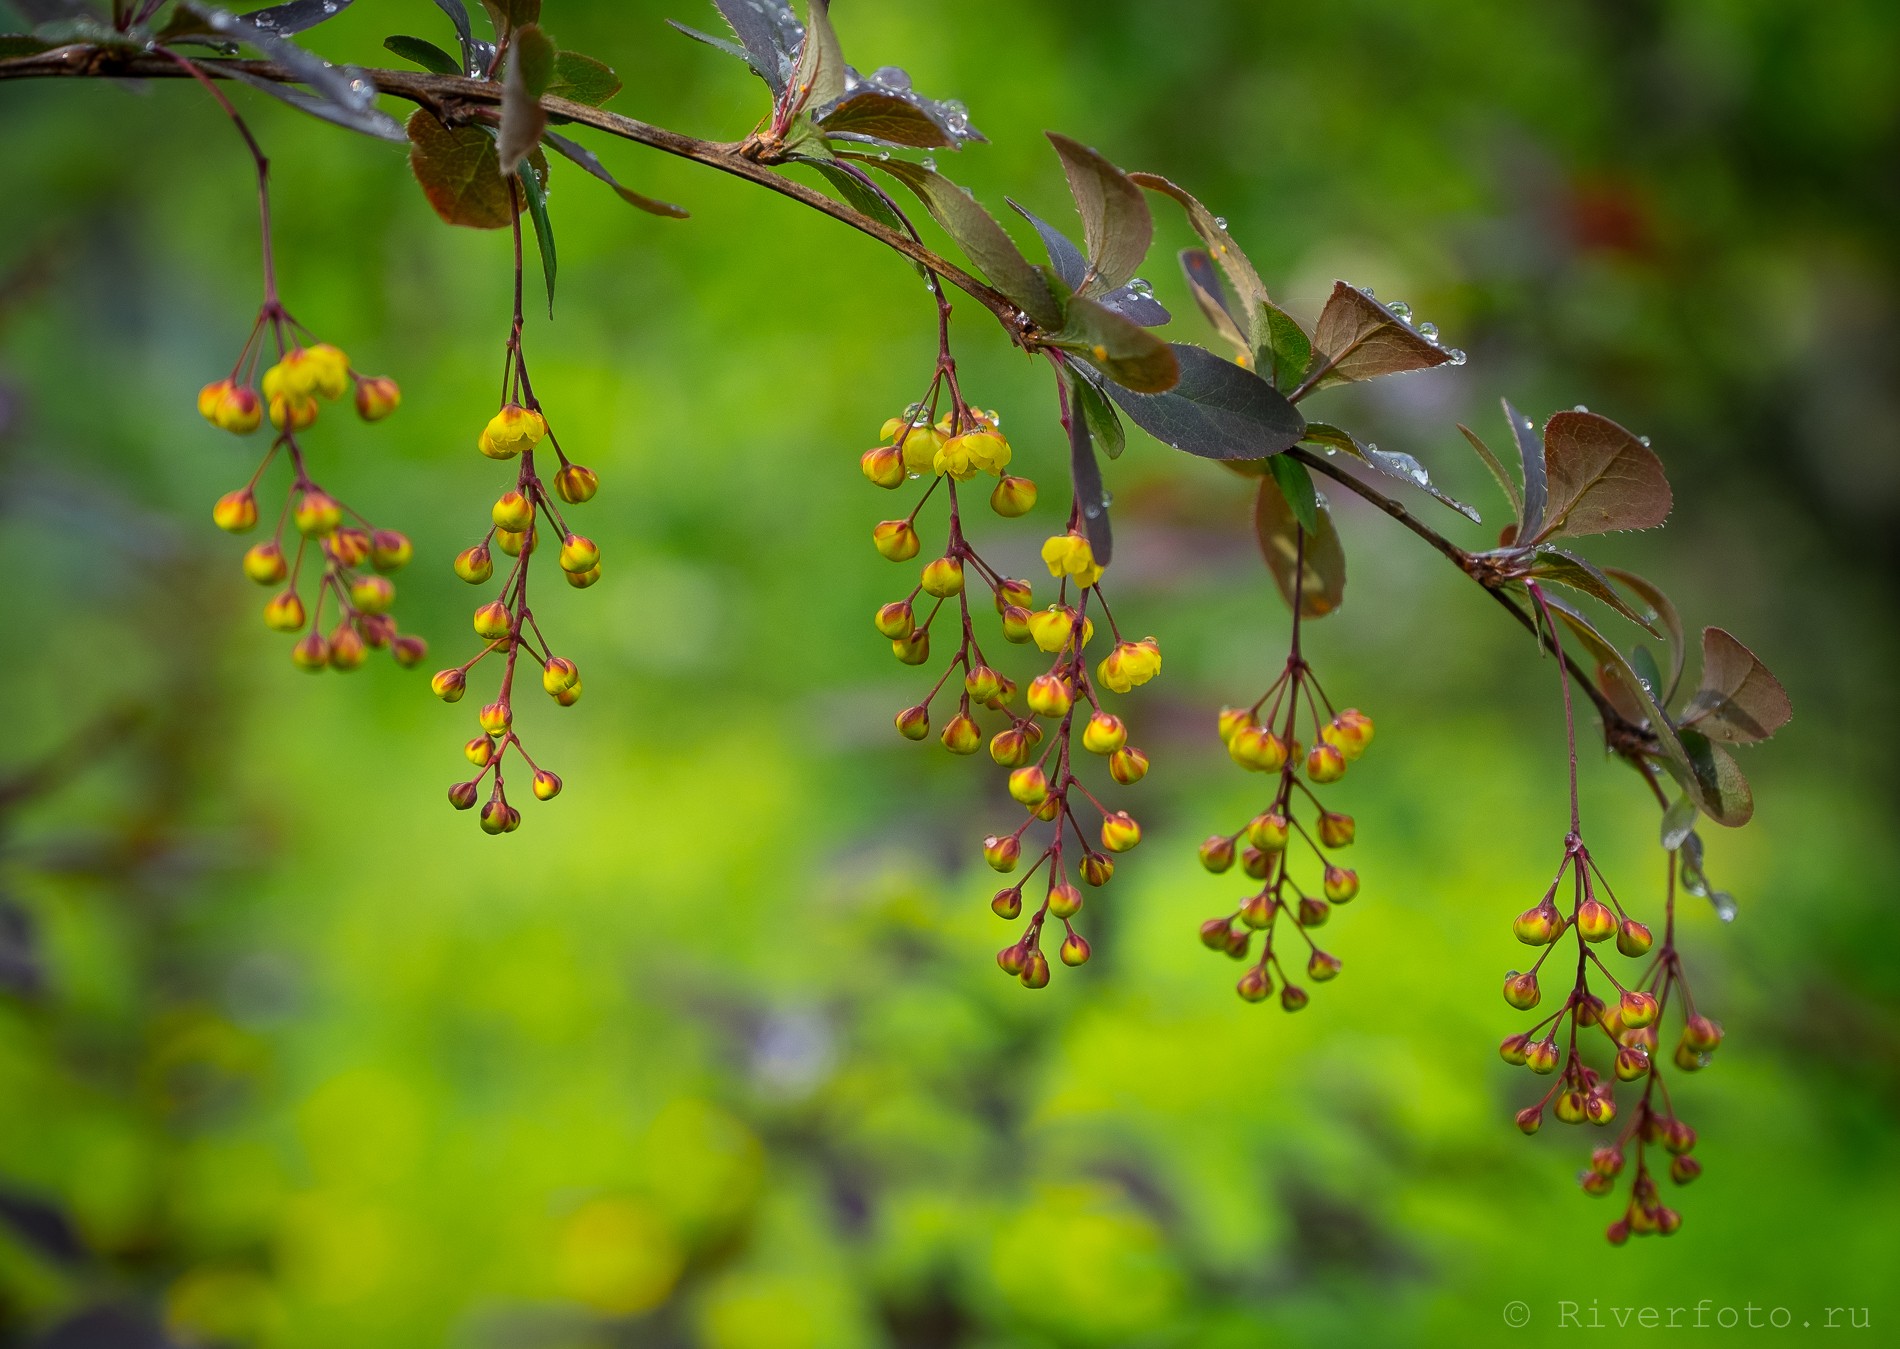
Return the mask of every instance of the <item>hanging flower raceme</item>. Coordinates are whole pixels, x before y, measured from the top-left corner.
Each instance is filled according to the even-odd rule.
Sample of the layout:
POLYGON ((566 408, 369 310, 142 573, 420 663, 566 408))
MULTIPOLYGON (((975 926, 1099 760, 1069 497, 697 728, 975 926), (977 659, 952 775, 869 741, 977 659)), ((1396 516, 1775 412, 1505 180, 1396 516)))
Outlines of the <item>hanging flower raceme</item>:
POLYGON ((1222 710, 1217 728, 1231 758, 1245 770, 1274 775, 1274 790, 1266 806, 1236 833, 1212 835, 1200 847, 1201 864, 1212 873, 1225 874, 1238 862, 1243 875, 1260 885, 1232 913, 1207 919, 1200 928, 1204 945, 1250 963, 1236 986, 1240 997, 1250 1002, 1264 1001, 1278 988, 1282 1007, 1291 1012, 1307 1006, 1308 993, 1286 970, 1282 950, 1290 933, 1304 949, 1285 959, 1302 962, 1309 981, 1328 982, 1340 972, 1342 961, 1316 944, 1311 931, 1328 922, 1335 907, 1351 902, 1360 893, 1357 872, 1338 863, 1334 855, 1352 844, 1356 836, 1355 818, 1326 808, 1312 788, 1338 782, 1371 742, 1374 731, 1372 720, 1354 707, 1336 713, 1296 645, 1280 677, 1254 705, 1222 710), (1253 954, 1255 933, 1261 938, 1257 958, 1253 954), (1311 748, 1300 737, 1310 732, 1311 748))
POLYGON ((230 375, 206 385, 198 395, 198 410, 211 425, 241 436, 257 431, 267 419, 277 434, 247 484, 220 497, 212 509, 215 524, 233 534, 250 533, 259 523, 258 485, 280 453, 293 470, 269 540, 252 545, 242 560, 246 577, 276 592, 264 607, 265 623, 278 631, 300 634, 291 656, 302 669, 351 671, 361 665, 371 649, 388 649, 399 664, 412 667, 427 655, 424 639, 399 632, 390 613, 396 590, 389 576, 409 563, 414 549, 404 534, 375 527, 326 491, 311 475, 297 435, 315 425, 322 402, 336 402, 353 389, 356 409, 364 421, 380 421, 400 405, 400 390, 392 378, 359 375, 341 350, 327 343, 300 344, 301 328, 281 305, 268 299, 230 375), (267 344, 274 344, 280 358, 257 375, 267 344))
POLYGON ((480 807, 480 827, 489 834, 513 832, 522 818, 505 793, 506 760, 513 752, 528 766, 533 796, 546 802, 562 791, 562 778, 533 761, 515 729, 515 680, 523 654, 539 667, 541 689, 560 706, 572 706, 582 695, 580 672, 572 660, 556 655, 540 629, 529 600, 529 562, 543 545, 543 530, 559 541, 556 556, 561 576, 575 589, 588 589, 601 579, 601 558, 596 543, 569 527, 560 507, 584 504, 597 493, 596 473, 567 459, 534 397, 520 349, 520 313, 508 346, 509 369, 500 407, 477 436, 477 449, 490 460, 519 462, 514 485, 494 502, 486 535, 454 560, 455 574, 470 585, 486 586, 496 573, 495 550, 512 560, 495 597, 474 610, 473 627, 483 646, 470 660, 434 675, 433 690, 443 701, 458 702, 466 695, 470 671, 491 656, 497 657, 502 670, 495 698, 479 708, 477 733, 462 747, 476 774, 451 786, 448 799, 457 810, 480 807), (536 452, 545 441, 559 462, 551 493, 537 468, 536 452), (482 802, 483 783, 491 778, 486 802, 482 802))

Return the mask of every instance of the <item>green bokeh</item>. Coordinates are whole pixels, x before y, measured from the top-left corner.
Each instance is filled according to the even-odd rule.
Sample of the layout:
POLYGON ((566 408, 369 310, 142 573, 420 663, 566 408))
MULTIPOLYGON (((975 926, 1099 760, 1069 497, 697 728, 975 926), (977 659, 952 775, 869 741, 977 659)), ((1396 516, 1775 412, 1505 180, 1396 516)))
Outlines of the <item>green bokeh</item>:
MULTIPOLYGON (((1698 998, 1729 1030, 1717 1068, 1679 1086, 1705 1168, 1674 1239, 1605 1246, 1610 1207, 1571 1182, 1587 1141, 1553 1124, 1528 1142, 1509 1126, 1527 1082, 1497 1061, 1512 916, 1540 893, 1563 841, 1562 731, 1551 667, 1471 585, 1373 511, 1339 504, 1352 573, 1344 611, 1308 633, 1327 690, 1378 718, 1378 746, 1334 793, 1357 818, 1363 895, 1326 930, 1346 972, 1297 1017, 1243 1005, 1193 930, 1236 891, 1194 866, 1195 842, 1260 805, 1212 737, 1212 709, 1256 696, 1283 656, 1287 620, 1251 550, 1244 483, 1140 439, 1108 470, 1117 501, 1116 615, 1166 647, 1165 675, 1121 702, 1155 768, 1129 795, 1147 840, 1083 914, 1096 959, 1033 995, 999 975, 979 839, 1014 818, 995 768, 899 741, 888 722, 929 680, 892 662, 866 619, 907 582, 865 545, 892 500, 863 483, 856 456, 929 378, 933 308, 914 272, 833 222, 697 166, 589 136, 623 182, 692 209, 686 223, 641 216, 562 163, 549 196, 562 248, 557 317, 527 330, 537 393, 603 491, 583 515, 607 558, 601 586, 546 597, 542 625, 587 674, 579 707, 525 702, 518 727, 569 789, 500 841, 442 802, 474 719, 380 659, 350 678, 298 674, 205 508, 251 470, 253 450, 205 428, 191 400, 241 344, 259 286, 248 163, 212 103, 186 84, 0 83, 0 123, 14 159, 0 217, 0 385, 11 763, 31 762, 104 706, 146 703, 147 721, 69 785, 11 817, 5 887, 37 924, 46 990, 0 1003, 0 1189, 66 1213, 86 1250, 68 1263, 0 1227, 0 1332, 19 1344, 99 1301, 156 1311, 182 1343, 302 1347, 1226 1346, 1563 1342, 1557 1305, 1789 1307, 1794 1328, 1849 1305, 1893 1326, 1899 1077, 1891 574, 1900 516, 1896 7, 1869 0, 1805 9, 1757 0, 1616 5, 1374 0, 1312 5, 938 2, 836 7, 847 54, 964 100, 993 143, 938 159, 984 199, 1071 220, 1046 127, 1187 185, 1229 220, 1278 297, 1309 317, 1336 275, 1408 300, 1473 359, 1314 402, 1326 417, 1423 459, 1447 488, 1501 514, 1454 424, 1496 427, 1499 396, 1541 413, 1583 402, 1652 437, 1678 491, 1671 527, 1590 550, 1666 582, 1690 622, 1736 630, 1788 683, 1798 718, 1770 747, 1743 752, 1760 810, 1744 832, 1709 831, 1710 871, 1742 904, 1732 927, 1691 902, 1681 926, 1698 998)), ((308 327, 404 385, 402 412, 374 428, 331 414, 306 439, 325 484, 417 542, 398 610, 445 665, 470 649, 470 592, 448 572, 508 474, 475 453, 509 316, 507 236, 442 227, 411 183, 404 153, 238 92, 273 160, 284 297, 308 327)), ((710 138, 740 138, 764 110, 757 81, 661 22, 717 23, 695 0, 549 0, 547 27, 622 73, 616 110, 710 138)), ((1065 452, 1046 375, 965 304, 954 323, 966 389, 997 410, 1044 502, 1029 523, 983 522, 977 546, 1020 576, 1060 514, 1065 452)), ((1660 908, 1654 810, 1626 770, 1585 756, 1584 811, 1594 850, 1639 914, 1660 908)), ((388 32, 447 33, 429 0, 365 0, 310 39, 327 56, 373 63, 388 32)), ((1191 236, 1162 211, 1151 276, 1185 340, 1206 340, 1168 260, 1191 236)), ((1489 536, 1420 499, 1417 509, 1473 547, 1489 536)))

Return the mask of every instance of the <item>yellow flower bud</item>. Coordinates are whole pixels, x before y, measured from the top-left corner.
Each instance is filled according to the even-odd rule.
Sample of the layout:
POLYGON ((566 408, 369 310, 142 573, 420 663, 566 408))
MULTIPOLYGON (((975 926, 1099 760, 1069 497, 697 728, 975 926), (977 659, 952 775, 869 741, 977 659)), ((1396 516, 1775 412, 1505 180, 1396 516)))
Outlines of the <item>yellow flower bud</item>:
POLYGON ((561 657, 551 657, 544 665, 542 680, 545 691, 551 695, 557 694, 574 685, 579 679, 578 668, 574 662, 561 657))
POLYGON ((213 516, 214 522, 219 528, 231 533, 244 533, 255 527, 258 517, 257 504, 253 493, 249 487, 226 493, 214 505, 213 516))
POLYGON ((959 713, 945 725, 940 738, 945 748, 954 754, 967 755, 975 753, 983 744, 982 732, 976 722, 969 716, 959 713))
POLYGON ((1328 865, 1323 872, 1322 889, 1326 899, 1335 904, 1346 903, 1355 897, 1359 890, 1359 881, 1355 871, 1328 865))
POLYGON ((242 565, 246 576, 258 584, 274 584, 282 581, 288 575, 288 566, 281 547, 276 541, 257 543, 245 553, 242 565))
POLYGON ((955 557, 946 556, 929 563, 923 570, 921 578, 922 589, 930 595, 942 598, 956 595, 962 591, 964 584, 963 568, 961 560, 955 557))
POLYGON ((312 673, 318 672, 326 668, 329 658, 329 645, 319 633, 311 632, 304 635, 292 648, 292 660, 299 668, 312 673))
POLYGON ((1286 745, 1269 730, 1256 724, 1250 724, 1237 731, 1228 742, 1229 755, 1243 767, 1257 772, 1278 772, 1287 761, 1286 745))
POLYGON ((355 395, 355 407, 362 419, 371 422, 379 421, 390 415, 400 406, 401 392, 397 382, 389 377, 364 377, 358 382, 355 395))
POLYGON ((500 529, 516 533, 525 532, 533 522, 534 510, 526 496, 520 490, 510 490, 498 498, 491 510, 492 522, 500 529))
POLYGON ((342 511, 338 503, 323 492, 313 489, 303 493, 294 507, 293 516, 296 526, 302 534, 311 537, 321 537, 335 533, 341 521, 342 511))
POLYGON ((271 397, 268 401, 268 412, 271 425, 281 431, 294 432, 306 429, 317 419, 318 405, 315 399, 306 395, 285 394, 271 397))
POLYGON ((995 513, 1005 518, 1019 518, 1034 508, 1038 497, 1037 486, 1032 480, 1022 477, 1005 475, 1000 480, 990 495, 990 504, 995 513))
POLYGON ((362 576, 351 585, 351 603, 362 613, 373 615, 386 613, 394 603, 395 587, 386 577, 379 575, 362 576))
POLYGON ((1313 747, 1306 759, 1306 772, 1310 781, 1317 784, 1326 784, 1337 781, 1346 774, 1346 762, 1344 756, 1334 746, 1322 743, 1313 747))
POLYGON ((1053 719, 1062 717, 1068 713, 1073 704, 1073 691, 1067 680, 1052 674, 1045 674, 1035 678, 1030 684, 1026 696, 1026 701, 1031 710, 1039 715, 1053 719))
POLYGON ((465 672, 459 668, 440 671, 432 677, 431 684, 432 692, 444 701, 451 703, 459 701, 466 693, 466 679, 465 672))
POLYGON ((1118 811, 1106 816, 1101 827, 1100 838, 1102 846, 1110 852, 1117 853, 1129 851, 1139 843, 1141 836, 1139 824, 1125 811, 1118 811))
POLYGON ((1248 838, 1256 847, 1266 852, 1279 852, 1286 848, 1290 837, 1289 823, 1285 816, 1277 812, 1269 811, 1255 817, 1247 827, 1248 838))
POLYGON ((1149 771, 1149 759, 1143 751, 1130 745, 1113 752, 1109 759, 1110 774, 1118 784, 1129 786, 1139 782, 1149 771))
POLYGON ((562 791, 563 783, 559 776, 548 770, 537 770, 532 779, 531 788, 535 796, 542 801, 551 800, 562 791))
POLYGON ((894 489, 902 485, 907 478, 902 452, 894 446, 886 446, 867 451, 861 456, 860 465, 863 475, 873 484, 886 489, 894 489))
POLYGON ((533 449, 547 433, 546 421, 539 411, 511 403, 504 406, 490 420, 479 437, 478 446, 482 454, 493 459, 504 460, 533 449))
POLYGON ((894 601, 879 607, 874 617, 874 625, 880 634, 893 641, 905 638, 915 629, 915 614, 909 601, 894 601))
POLYGON ((1046 653, 1052 654, 1060 651, 1070 643, 1074 630, 1074 611, 1058 606, 1051 607, 1033 614, 1028 619, 1029 634, 1039 649, 1046 653))
POLYGON ((485 641, 498 641, 508 637, 512 630, 513 617, 507 605, 498 599, 482 605, 474 612, 473 625, 475 633, 485 641))
POLYGON ((915 557, 920 550, 920 540, 915 529, 908 520, 888 520, 878 524, 873 530, 873 542, 878 552, 888 560, 905 561, 915 557))
POLYGON ((1087 538, 1072 532, 1050 537, 1043 546, 1041 555, 1052 576, 1058 580, 1067 578, 1084 588, 1094 585, 1103 574, 1103 568, 1097 564, 1087 538))
POLYGON ((598 489, 598 479, 593 470, 577 464, 569 464, 562 467, 555 475, 555 484, 557 492, 566 503, 581 504, 593 499, 598 489))
POLYGON ((285 591, 268 601, 264 611, 266 625, 277 631, 296 631, 304 625, 305 611, 302 601, 294 591, 285 591))
POLYGON ((501 700, 485 705, 479 712, 478 719, 484 730, 492 736, 502 737, 510 730, 512 718, 510 706, 501 700))
POLYGON ((559 562, 562 569, 570 573, 583 573, 594 569, 599 565, 600 557, 599 550, 592 540, 570 532, 564 537, 559 556, 559 562))
POLYGON ((485 767, 494 759, 497 747, 494 739, 485 732, 468 741, 464 747, 465 756, 476 767, 485 767))
POLYGON ((485 583, 493 574, 492 556, 486 545, 477 545, 458 554, 453 564, 454 573, 461 579, 471 584, 485 583))
POLYGON ((1009 794, 1020 803, 1029 806, 1036 806, 1048 799, 1048 784, 1046 776, 1040 767, 1032 765, 1016 769, 1010 775, 1008 783, 1009 794))
POLYGON ((412 560, 414 551, 412 542, 402 533, 391 530, 378 530, 372 535, 370 543, 370 563, 378 572, 391 572, 401 569, 412 560))
POLYGON ((347 387, 350 367, 348 358, 339 348, 327 343, 318 343, 302 351, 300 364, 306 372, 307 392, 333 401, 339 398, 347 387))
POLYGON ((1127 738, 1126 727, 1120 718, 1105 712, 1097 712, 1092 715, 1083 732, 1082 741, 1084 748, 1093 753, 1105 755, 1111 754, 1125 745, 1127 738))

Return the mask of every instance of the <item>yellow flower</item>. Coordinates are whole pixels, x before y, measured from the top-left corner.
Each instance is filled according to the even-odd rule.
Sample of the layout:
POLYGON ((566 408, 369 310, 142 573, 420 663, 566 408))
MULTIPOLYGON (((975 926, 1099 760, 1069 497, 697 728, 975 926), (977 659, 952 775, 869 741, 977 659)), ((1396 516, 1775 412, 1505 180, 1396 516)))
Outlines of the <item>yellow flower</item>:
POLYGON ((932 428, 926 426, 913 428, 904 434, 900 428, 903 465, 907 473, 918 474, 943 471, 938 465, 944 438, 932 428))
POLYGON ((1147 683, 1160 672, 1161 656, 1157 641, 1151 636, 1138 643, 1120 642, 1098 666, 1097 675, 1102 686, 1119 693, 1127 693, 1131 688, 1147 683))
POLYGON ((1049 537, 1040 552, 1053 578, 1072 578, 1081 587, 1086 588, 1099 582, 1104 570, 1094 559, 1091 547, 1085 538, 1074 533, 1049 537))
POLYGON ((478 441, 479 448, 485 456, 495 459, 507 459, 525 451, 531 451, 545 435, 547 430, 545 419, 539 412, 512 403, 502 407, 487 424, 478 441))
POLYGON ((939 473, 947 473, 958 481, 968 480, 981 470, 999 474, 1010 458, 1010 447, 1001 437, 986 431, 981 431, 955 436, 943 442, 934 459, 934 466, 939 473))

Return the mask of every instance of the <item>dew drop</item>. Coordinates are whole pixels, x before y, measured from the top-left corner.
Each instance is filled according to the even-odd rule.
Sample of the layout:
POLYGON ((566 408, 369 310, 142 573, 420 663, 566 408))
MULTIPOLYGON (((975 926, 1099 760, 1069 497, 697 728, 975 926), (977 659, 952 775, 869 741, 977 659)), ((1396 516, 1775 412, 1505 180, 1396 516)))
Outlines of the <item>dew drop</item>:
POLYGON ((1587 413, 1589 410, 1587 406, 1581 403, 1573 406, 1573 411, 1579 413, 1587 413))
POLYGON ((1737 915, 1737 906, 1732 896, 1726 892, 1716 891, 1709 896, 1719 920, 1725 923, 1733 922, 1737 915))
POLYGON ((1216 216, 1214 220, 1216 227, 1225 231, 1228 227, 1228 221, 1223 217, 1216 216))
POLYGON ((1399 300, 1395 300, 1388 303, 1386 307, 1396 316, 1402 320, 1410 320, 1412 311, 1407 303, 1399 300))
POLYGON ((1430 322, 1422 322, 1417 325, 1417 333, 1428 342, 1436 344, 1439 330, 1435 324, 1430 322))
POLYGON ((1452 348, 1448 353, 1450 365, 1461 366, 1467 362, 1467 354, 1461 349, 1452 348))
POLYGON ((935 171, 937 166, 934 157, 926 157, 922 162, 922 167, 930 171, 935 171))
POLYGON ((1098 505, 1092 504, 1084 508, 1084 515, 1089 519, 1096 519, 1100 517, 1103 508, 1098 505))
POLYGON ((1646 448, 1651 446, 1651 438, 1647 436, 1642 436, 1638 438, 1640 444, 1646 448))

